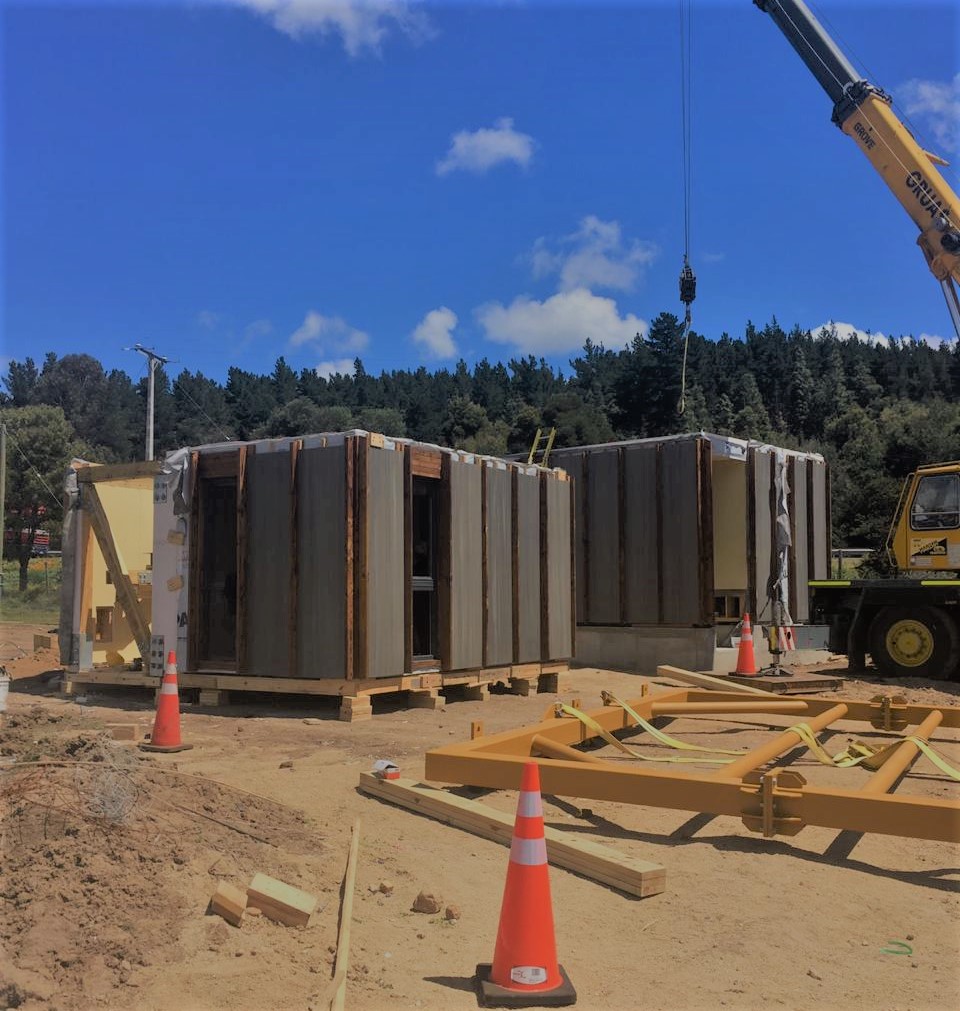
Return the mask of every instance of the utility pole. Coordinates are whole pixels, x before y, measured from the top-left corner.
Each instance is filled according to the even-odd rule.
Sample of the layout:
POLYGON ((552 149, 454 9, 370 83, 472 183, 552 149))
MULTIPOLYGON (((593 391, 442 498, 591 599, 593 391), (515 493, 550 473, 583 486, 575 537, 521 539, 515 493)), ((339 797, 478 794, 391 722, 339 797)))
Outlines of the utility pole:
POLYGON ((0 587, 0 600, 2 600, 3 578, 2 563, 6 539, 5 508, 6 462, 6 441, 7 431, 5 423, 0 423, 0 539, 0 587))
POLYGON ((169 359, 138 343, 123 350, 134 350, 144 355, 148 364, 148 398, 146 424, 146 460, 151 462, 154 458, 154 414, 155 392, 155 371, 158 365, 168 363, 169 359))

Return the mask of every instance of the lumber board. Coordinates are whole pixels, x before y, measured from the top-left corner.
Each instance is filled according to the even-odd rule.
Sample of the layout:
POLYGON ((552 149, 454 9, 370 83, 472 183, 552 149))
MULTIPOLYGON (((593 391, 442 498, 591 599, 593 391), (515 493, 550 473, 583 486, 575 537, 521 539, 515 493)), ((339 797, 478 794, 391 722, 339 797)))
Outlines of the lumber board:
POLYGON ((96 465, 94 464, 81 467, 77 469, 77 479, 79 483, 91 483, 121 480, 141 479, 158 475, 161 471, 162 461, 154 460, 123 464, 96 465))
MULTIPOLYGON (((359 789, 363 793, 465 830, 482 837, 509 846, 512 840, 514 817, 483 804, 406 779, 383 781, 369 773, 360 773, 359 789)), ((590 840, 570 839, 561 831, 546 826, 545 831, 548 858, 550 863, 637 897, 645 897, 663 892, 666 886, 666 869, 661 865, 624 855, 610 847, 590 840)))
POLYGON ((737 692, 768 696, 772 693, 763 689, 749 685, 738 684, 734 690, 729 682, 704 674, 685 670, 667 665, 659 665, 657 669, 657 676, 666 677, 699 687, 724 691, 736 690, 737 692))
POLYGON ((345 1004, 346 989, 353 910, 361 821, 358 817, 354 822, 347 865, 342 888, 342 898, 336 950, 334 976, 331 984, 332 994, 329 1005, 330 1011, 343 1011, 345 1004))
POLYGON ((88 483, 83 491, 82 506, 88 513, 92 528, 139 651, 145 663, 149 663, 150 649, 150 626, 140 611, 139 602, 113 537, 108 518, 94 483, 88 483))

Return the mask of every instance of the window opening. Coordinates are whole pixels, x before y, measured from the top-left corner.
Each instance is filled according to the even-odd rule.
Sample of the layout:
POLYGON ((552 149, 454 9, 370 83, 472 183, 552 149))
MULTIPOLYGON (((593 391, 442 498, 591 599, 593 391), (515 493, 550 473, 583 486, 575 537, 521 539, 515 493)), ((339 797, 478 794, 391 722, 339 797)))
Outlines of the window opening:
POLYGON ((937 530, 957 528, 960 523, 960 475, 945 474, 924 477, 920 480, 911 510, 911 524, 914 530, 937 530))

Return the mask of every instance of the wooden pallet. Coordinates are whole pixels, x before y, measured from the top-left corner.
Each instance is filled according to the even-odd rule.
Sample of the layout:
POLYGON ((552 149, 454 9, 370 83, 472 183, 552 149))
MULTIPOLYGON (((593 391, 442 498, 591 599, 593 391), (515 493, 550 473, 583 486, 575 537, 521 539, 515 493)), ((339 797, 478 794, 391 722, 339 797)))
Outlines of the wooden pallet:
POLYGON ((826 673, 796 673, 791 675, 779 676, 763 676, 717 675, 717 680, 759 689, 780 695, 802 695, 820 692, 838 690, 842 684, 842 678, 826 673))
MULTIPOLYGON (((359 679, 319 679, 240 675, 226 672, 185 672, 177 675, 180 689, 199 689, 201 704, 213 706, 226 704, 229 692, 250 692, 341 697, 340 719, 349 723, 372 718, 371 696, 379 694, 406 692, 406 703, 412 708, 438 709, 445 703, 439 693, 450 688, 459 688, 466 700, 483 701, 488 697, 490 684, 506 684, 511 694, 528 695, 531 691, 556 693, 560 689, 559 676, 569 668, 566 663, 535 663, 446 673, 436 671, 392 677, 359 679)), ((85 671, 66 671, 62 689, 66 695, 75 695, 92 686, 159 688, 159 679, 149 673, 121 668, 99 668, 85 671)))

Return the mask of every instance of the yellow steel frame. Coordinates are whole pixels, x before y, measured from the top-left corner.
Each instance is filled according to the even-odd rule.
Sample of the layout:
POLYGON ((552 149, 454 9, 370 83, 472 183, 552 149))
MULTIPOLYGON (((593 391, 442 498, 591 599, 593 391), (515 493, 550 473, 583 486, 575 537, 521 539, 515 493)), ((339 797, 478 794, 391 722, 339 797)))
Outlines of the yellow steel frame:
MULTIPOLYGON (((788 729, 769 742, 716 771, 688 773, 611 762, 576 747, 596 736, 579 719, 552 717, 534 725, 433 749, 426 754, 425 776, 428 780, 493 788, 518 789, 523 763, 538 761, 543 793, 740 817, 748 828, 767 836, 796 834, 806 825, 960 843, 960 801, 890 794, 921 751, 913 741, 905 740, 861 789, 837 790, 809 785, 797 771, 768 765, 802 743, 799 734, 788 729)), ((925 741, 937 727, 960 729, 960 706, 909 706, 902 697, 886 695, 867 701, 791 697, 789 702, 774 697, 758 703, 758 695, 682 689, 644 695, 628 704, 643 718, 730 713, 788 714, 818 732, 840 720, 862 721, 880 730, 897 731, 916 726, 913 736, 925 741)), ((634 720, 618 705, 607 705, 588 714, 607 731, 614 733, 634 726, 634 720)))

